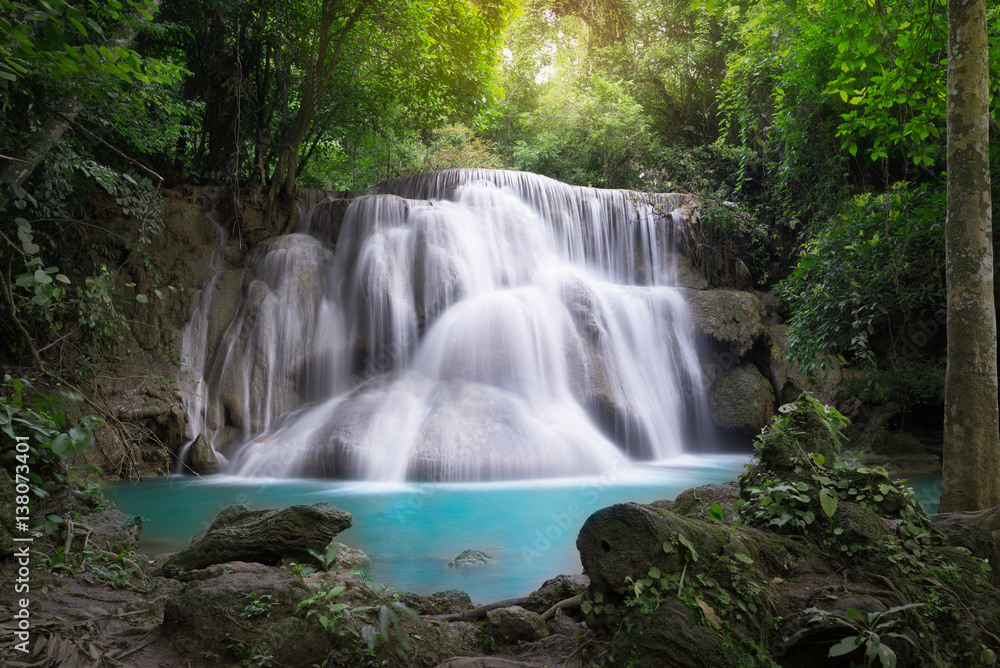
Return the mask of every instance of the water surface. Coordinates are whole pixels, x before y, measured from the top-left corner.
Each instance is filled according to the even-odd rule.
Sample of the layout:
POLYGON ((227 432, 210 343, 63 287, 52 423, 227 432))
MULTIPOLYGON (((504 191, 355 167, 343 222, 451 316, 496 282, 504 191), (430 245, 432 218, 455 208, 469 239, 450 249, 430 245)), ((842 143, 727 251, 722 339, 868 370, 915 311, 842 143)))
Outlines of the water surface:
POLYGON ((600 508, 627 501, 646 502, 672 498, 690 487, 736 479, 750 458, 744 455, 682 456, 666 461, 631 466, 624 463, 597 476, 485 483, 398 483, 352 482, 305 479, 250 479, 231 476, 192 477, 176 476, 114 486, 109 493, 123 511, 144 516, 141 551, 150 555, 180 550, 226 506, 240 502, 254 508, 277 507, 325 501, 353 513, 355 525, 338 536, 338 541, 364 550, 371 557, 370 578, 400 590, 427 593, 453 589, 465 590, 478 603, 526 595, 554 575, 580 573, 582 569, 575 545, 576 536, 587 517, 600 508), (447 565, 465 549, 479 549, 493 556, 496 563, 485 567, 452 568, 447 565))

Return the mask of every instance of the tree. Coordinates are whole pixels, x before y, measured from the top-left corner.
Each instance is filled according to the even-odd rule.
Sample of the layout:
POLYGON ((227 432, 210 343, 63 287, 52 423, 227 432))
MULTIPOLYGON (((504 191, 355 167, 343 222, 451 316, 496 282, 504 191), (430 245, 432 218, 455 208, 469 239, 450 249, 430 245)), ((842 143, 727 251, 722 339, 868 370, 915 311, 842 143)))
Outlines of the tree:
POLYGON ((290 194, 312 158, 320 155, 324 164, 340 163, 334 156, 353 153, 359 145, 371 145, 373 138, 411 136, 449 122, 471 119, 492 95, 493 71, 499 55, 499 39, 512 7, 510 0, 431 0, 420 2, 393 0, 299 0, 246 3, 229 0, 180 0, 166 5, 163 21, 174 26, 161 48, 179 50, 192 73, 188 94, 206 101, 201 129, 191 150, 198 175, 212 180, 267 182, 271 199, 290 194))
POLYGON ((947 162, 946 270, 948 313, 948 364, 946 377, 943 490, 940 510, 979 510, 1000 504, 1000 419, 998 415, 997 338, 993 283, 989 157, 989 55, 985 0, 949 0, 948 11, 947 162))

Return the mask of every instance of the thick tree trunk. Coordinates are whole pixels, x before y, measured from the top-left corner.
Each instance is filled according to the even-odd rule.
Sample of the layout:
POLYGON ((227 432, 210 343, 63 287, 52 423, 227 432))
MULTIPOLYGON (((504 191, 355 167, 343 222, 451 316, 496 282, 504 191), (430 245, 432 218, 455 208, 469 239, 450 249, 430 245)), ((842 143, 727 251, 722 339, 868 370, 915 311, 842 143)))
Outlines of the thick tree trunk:
POLYGON ((989 71, 985 0, 949 0, 948 5, 947 171, 946 264, 948 314, 948 364, 946 380, 944 446, 944 483, 941 501, 941 511, 985 509, 1000 503, 1000 427, 998 421, 997 340, 993 288, 993 260, 991 236, 991 205, 988 151, 989 133, 988 82, 989 71))

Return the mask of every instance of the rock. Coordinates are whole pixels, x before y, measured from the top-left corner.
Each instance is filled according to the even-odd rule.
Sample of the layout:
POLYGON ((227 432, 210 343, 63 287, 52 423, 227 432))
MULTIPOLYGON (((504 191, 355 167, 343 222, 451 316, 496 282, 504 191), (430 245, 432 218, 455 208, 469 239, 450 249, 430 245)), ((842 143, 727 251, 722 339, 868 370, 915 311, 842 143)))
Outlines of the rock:
POLYGON ((204 475, 212 474, 217 472, 219 463, 215 452, 207 437, 203 434, 199 434, 192 444, 188 454, 188 466, 194 473, 204 475))
POLYGON ((778 471, 786 471, 800 464, 804 456, 810 453, 821 454, 826 462, 832 463, 840 451, 841 441, 834 438, 834 433, 840 434, 836 411, 816 401, 804 396, 793 403, 782 406, 783 414, 787 415, 788 425, 783 429, 768 429, 761 435, 756 455, 763 469, 778 471))
POLYGON ((519 606, 511 606, 487 611, 487 631, 497 644, 516 644, 521 641, 530 642, 542 639, 548 635, 548 631, 544 622, 539 614, 525 609, 519 606))
MULTIPOLYGON (((134 552, 138 547, 143 524, 142 516, 130 515, 114 509, 110 509, 91 514, 83 518, 82 522, 89 528, 93 530, 88 539, 89 543, 113 553, 134 552)), ((81 548, 83 544, 83 533, 78 529, 74 531, 81 548)))
POLYGON ((765 324, 767 310, 759 298, 752 293, 732 290, 684 290, 685 294, 697 327, 706 335, 727 347, 734 358, 742 358, 767 331, 765 324))
POLYGON ((636 658, 621 664, 637 668, 718 668, 737 665, 735 653, 726 650, 722 637, 711 627, 692 621, 691 609, 676 599, 672 599, 663 604, 655 615, 638 615, 631 619, 631 633, 624 638, 617 636, 612 644, 614 654, 636 658))
POLYGON ((790 346, 788 338, 789 325, 776 324, 768 327, 771 342, 770 353, 770 367, 772 374, 771 379, 774 383, 781 403, 789 403, 807 388, 820 402, 842 408, 837 402, 837 388, 844 375, 841 361, 832 355, 824 357, 825 367, 814 371, 815 378, 813 382, 809 381, 801 370, 798 363, 790 359, 790 346))
POLYGON ((274 567, 254 562, 231 561, 225 563, 212 565, 202 569, 187 571, 178 576, 178 580, 182 582, 202 581, 234 573, 240 573, 264 577, 276 572, 274 567))
POLYGON ((543 668, 547 666, 566 668, 582 668, 579 659, 574 656, 577 650, 577 644, 576 639, 563 635, 549 635, 544 638, 531 642, 522 642, 513 647, 511 653, 511 658, 527 661, 539 668, 543 668))
POLYGON ((774 394, 771 385, 752 364, 744 364, 731 369, 715 381, 710 398, 710 402, 713 421, 716 425, 728 429, 738 430, 748 435, 756 435, 768 424, 774 412, 774 394))
POLYGON ((339 542, 333 543, 337 547, 336 564, 344 571, 349 571, 358 566, 366 565, 370 563, 370 559, 366 553, 360 549, 351 547, 339 542))
POLYGON ((467 593, 459 590, 449 590, 428 595, 422 595, 411 593, 405 593, 401 595, 400 599, 407 607, 421 615, 455 614, 470 610, 474 607, 470 597, 467 593))
POLYGON ((525 662, 493 656, 474 656, 472 657, 454 657, 438 665, 436 668, 538 668, 538 664, 534 662, 525 662))
POLYGON ((482 566, 493 564, 494 560, 492 556, 484 552, 477 550, 465 550, 456 557, 454 561, 447 564, 451 567, 482 566))
POLYGON ((674 284, 680 287, 689 288, 697 290, 707 290, 710 286, 709 282, 704 273, 701 269, 695 266, 687 256, 681 253, 668 253, 668 263, 670 255, 673 257, 676 273, 674 284))
POLYGON ((576 640, 582 633, 586 631, 586 625, 573 619, 560 609, 557 609, 552 618, 547 622, 546 627, 551 635, 562 635, 576 640))
POLYGON ((584 575, 567 575, 563 574, 544 582, 540 588, 528 595, 528 602, 523 605, 526 609, 540 614, 546 612, 553 606, 561 601, 572 597, 581 592, 591 581, 584 575))
POLYGON ((354 518, 348 513, 324 502, 311 505, 298 505, 283 509, 252 510, 243 505, 234 505, 223 510, 204 534, 195 537, 191 545, 174 556, 166 571, 191 570, 231 561, 250 561, 274 565, 286 558, 302 563, 310 563, 316 560, 310 555, 310 550, 322 553, 334 537, 351 526, 354 518))
POLYGON ((195 665, 200 665, 210 653, 220 657, 236 658, 239 646, 270 652, 276 665, 309 665, 323 661, 330 652, 330 639, 315 617, 292 616, 297 604, 315 594, 296 575, 273 569, 261 573, 258 567, 246 570, 236 564, 234 573, 222 568, 217 576, 189 582, 180 592, 169 597, 164 608, 162 631, 180 652, 190 656, 195 665))
POLYGON ((740 498, 740 487, 734 480, 719 484, 709 484, 681 492, 674 501, 660 501, 654 502, 650 505, 668 510, 676 514, 701 519, 708 519, 712 503, 718 503, 722 509, 724 517, 734 517, 740 498))
POLYGON ((1000 539, 1000 531, 991 532, 987 526, 974 522, 970 518, 974 513, 964 512, 953 512, 951 513, 939 513, 931 516, 931 520, 935 529, 943 533, 951 545, 968 549, 973 556, 986 560, 992 567, 994 582, 1000 587, 1000 539))

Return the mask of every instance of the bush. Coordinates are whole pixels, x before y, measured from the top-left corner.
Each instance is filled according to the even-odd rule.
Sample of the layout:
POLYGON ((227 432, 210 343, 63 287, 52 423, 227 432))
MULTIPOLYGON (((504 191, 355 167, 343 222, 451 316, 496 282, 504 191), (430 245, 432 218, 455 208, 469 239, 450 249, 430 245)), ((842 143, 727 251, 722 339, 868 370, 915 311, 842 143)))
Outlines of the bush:
POLYGON ((929 185, 914 186, 903 181, 881 195, 862 194, 846 204, 841 213, 828 221, 803 247, 791 275, 777 286, 777 294, 791 306, 789 338, 791 355, 809 374, 822 367, 833 357, 860 368, 870 370, 895 368, 905 361, 934 354, 941 321, 938 311, 945 306, 945 290, 942 235, 944 200, 943 189, 929 185))

